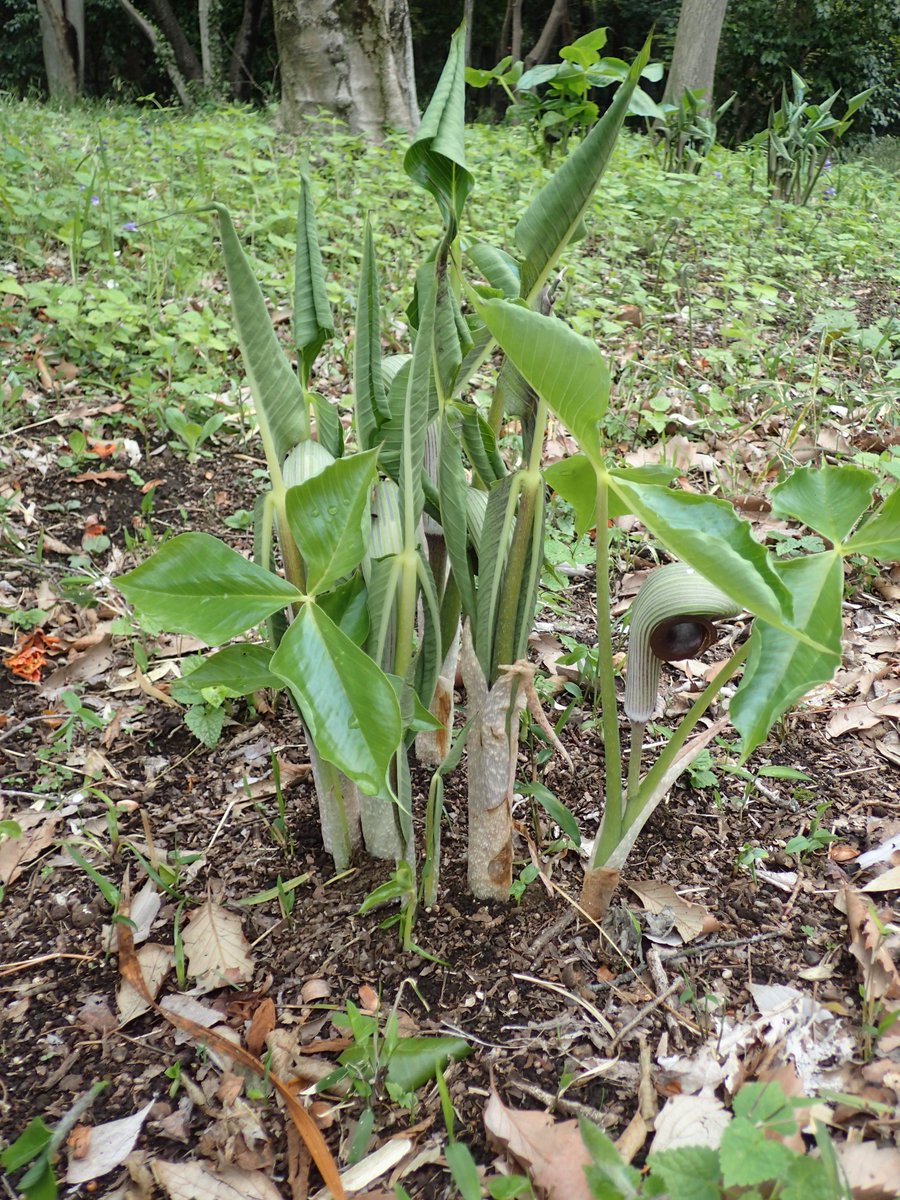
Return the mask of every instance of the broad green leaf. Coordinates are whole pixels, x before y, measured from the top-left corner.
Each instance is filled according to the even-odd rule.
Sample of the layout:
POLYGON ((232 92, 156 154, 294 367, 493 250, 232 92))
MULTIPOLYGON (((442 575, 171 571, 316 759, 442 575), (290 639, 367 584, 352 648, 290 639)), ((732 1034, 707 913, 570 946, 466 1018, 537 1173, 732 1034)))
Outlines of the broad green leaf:
POLYGON ((734 1115, 748 1118, 758 1125, 762 1125, 784 1137, 789 1137, 797 1130, 797 1120, 795 1114, 796 1104, 787 1098, 779 1083, 773 1079, 765 1082, 753 1082, 744 1084, 734 1098, 732 1107, 734 1115))
POLYGON ((771 496, 773 512, 797 519, 836 545, 842 542, 860 516, 869 506, 872 490, 877 478, 874 473, 855 466, 799 467, 790 476, 772 490, 771 496))
POLYGON ((371 226, 367 218, 357 303, 353 360, 354 406, 358 440, 362 450, 370 449, 377 443, 379 426, 390 416, 382 368, 379 287, 371 226))
POLYGON ((480 1174, 476 1163, 468 1147, 463 1142, 452 1142, 444 1148, 444 1157, 450 1170, 455 1185, 463 1200, 481 1200, 483 1195, 480 1174))
POLYGON ((319 441, 307 440, 295 446, 283 463, 282 474, 284 485, 288 488, 304 483, 320 473, 336 459, 319 441))
POLYGON ((655 1182, 658 1176, 663 1183, 669 1200, 721 1200, 721 1177, 718 1152, 708 1146, 685 1146, 666 1150, 650 1156, 651 1177, 655 1182))
POLYGON ((473 181, 466 165, 464 143, 465 113, 465 60, 464 27, 460 26, 453 34, 448 57, 416 135, 404 159, 404 169, 409 176, 436 197, 449 227, 456 227, 473 181))
POLYGON ((450 564, 459 589, 463 611, 470 620, 474 619, 476 603, 474 582, 468 556, 467 501, 467 485, 460 444, 449 411, 445 411, 439 431, 438 491, 440 500, 441 524, 450 564))
POLYGON ((416 691, 430 703, 444 657, 441 636, 440 609, 433 575, 424 554, 418 553, 416 563, 416 572, 423 617, 422 635, 415 662, 414 686, 416 691))
POLYGON ((489 488, 496 481, 504 477, 507 471, 497 446, 497 440, 488 423, 473 405, 466 405, 462 410, 462 433, 467 455, 478 478, 485 488, 489 488))
POLYGON ((402 406, 392 407, 391 419, 382 426, 381 433, 383 440, 379 459, 396 479, 400 489, 400 508, 405 541, 410 530, 417 529, 424 502, 422 465, 424 457, 426 428, 431 415, 430 407, 436 307, 436 264, 432 262, 422 265, 417 274, 417 289, 420 300, 420 323, 410 364, 399 371, 395 383, 405 380, 402 406))
POLYGON ((520 293, 520 279, 519 268, 514 258, 502 250, 484 242, 476 242, 466 247, 466 254, 476 268, 493 288, 501 292, 504 297, 511 299, 517 298, 520 293))
POLYGON ((211 645, 227 641, 264 620, 271 614, 303 598, 292 585, 246 559, 216 538, 202 533, 184 533, 164 544, 151 558, 116 581, 118 588, 135 609, 169 631, 187 633, 211 645))
POLYGON ((453 393, 455 384, 464 356, 472 345, 471 336, 461 314, 458 301, 451 288, 449 273, 444 262, 437 272, 433 342, 434 347, 433 366, 435 380, 441 397, 446 401, 453 393))
POLYGON ((796 1156, 788 1147, 767 1137, 764 1131, 742 1117, 736 1117, 724 1128, 720 1146, 720 1158, 725 1188, 748 1187, 767 1181, 778 1179, 789 1167, 796 1156))
POLYGON ((266 646, 245 642, 231 645, 205 659, 188 677, 192 685, 200 689, 207 687, 224 687, 238 695, 246 695, 265 688, 282 689, 283 681, 269 670, 269 661, 273 652, 266 646))
POLYGON ((334 335, 333 322, 325 285, 325 275, 318 240, 310 180, 304 170, 301 174, 301 184, 298 208, 295 263, 293 335, 300 366, 300 377, 304 385, 308 382, 313 363, 326 339, 334 335))
POLYGON ((778 571, 793 596, 794 623, 824 648, 816 649, 786 632, 760 620, 755 623, 750 637, 750 651, 742 680, 730 706, 730 719, 742 737, 742 757, 746 758, 765 738, 777 718, 814 686, 830 679, 840 662, 841 634, 841 604, 843 575, 840 557, 835 551, 786 561, 778 565, 778 571))
POLYGON ((369 617, 369 631, 365 647, 376 663, 386 666, 393 664, 394 652, 395 603, 401 573, 400 557, 393 555, 373 560, 369 567, 367 594, 369 617))
POLYGON ((581 837, 578 823, 571 811, 546 787, 537 781, 532 783, 516 783, 515 790, 520 794, 532 796, 545 810, 551 818, 577 847, 581 845, 581 837))
POLYGON ((310 594, 326 591, 359 564, 365 552, 369 523, 368 518, 370 491, 375 479, 377 451, 373 450, 336 460, 310 480, 289 489, 286 495, 286 510, 289 526, 306 565, 307 575, 306 585, 310 594))
POLYGON ((467 1056, 471 1051, 471 1047, 463 1038, 450 1036, 430 1037, 402 1037, 390 1058, 387 1070, 387 1080, 400 1086, 405 1091, 413 1091, 434 1078, 436 1068, 442 1070, 451 1059, 457 1061, 467 1056))
POLYGON ((477 618, 472 631, 475 650, 486 679, 491 682, 496 622, 511 537, 515 522, 521 484, 521 473, 515 473, 498 482, 490 492, 479 541, 479 576, 477 596, 477 618))
POLYGON ((40 1117, 34 1117, 17 1138, 0 1152, 0 1164, 6 1172, 14 1172, 33 1160, 47 1147, 52 1137, 52 1132, 40 1117))
POLYGON ((533 200, 517 224, 515 232, 516 243, 525 260, 522 269, 522 296, 533 300, 549 275, 566 245, 578 229, 610 157, 636 85, 649 57, 649 38, 629 71, 628 78, 619 88, 609 109, 533 200))
MULTIPOLYGON (((523 568, 521 585, 518 590, 518 599, 513 637, 512 661, 526 657, 529 637, 533 629, 534 618, 537 607, 537 597, 544 565, 545 523, 545 485, 539 477, 535 492, 531 513, 528 552, 523 568)), ((527 508, 522 510, 520 501, 520 511, 516 520, 527 519, 527 508)), ((508 580, 504 586, 509 586, 508 580)))
POLYGON ((315 392, 309 392, 308 396, 312 402, 316 425, 316 437, 319 443, 325 448, 332 458, 339 458, 343 456, 344 450, 343 429, 337 407, 326 398, 315 392))
POLYGON ((387 677, 392 685, 400 705, 402 722, 405 730, 416 732, 442 729, 443 725, 425 706, 416 691, 412 688, 399 676, 386 672, 387 677))
POLYGON ((226 268, 238 340, 254 404, 257 420, 270 468, 278 468, 293 447, 310 436, 310 424, 302 387, 277 338, 263 295, 238 238, 228 210, 222 205, 213 203, 212 207, 218 214, 226 268))
MULTIPOLYGON (((583 454, 575 454, 552 464, 543 470, 544 477, 549 486, 566 500, 575 510, 575 532, 579 537, 596 525, 596 504, 597 480, 595 468, 583 454)), ((609 473, 615 477, 637 483, 665 486, 681 473, 676 469, 661 465, 649 464, 644 467, 611 469, 609 473)), ((610 518, 627 514, 629 510, 620 496, 614 493, 609 495, 608 514, 610 518)))
POLYGON ((24 1200, 57 1200, 58 1188, 54 1172, 48 1158, 42 1155, 32 1165, 29 1169, 18 1181, 16 1190, 23 1195, 24 1200))
POLYGON ((284 680, 297 699, 308 733, 321 757, 334 765, 369 794, 377 795, 385 790, 389 764, 402 739, 400 708, 392 684, 376 664, 314 603, 305 603, 270 661, 270 669, 284 680))
POLYGON ((317 603, 340 628, 358 645, 363 645, 368 635, 369 621, 368 596, 364 578, 360 572, 356 572, 346 581, 326 593, 317 596, 317 603))
POLYGON ((812 1197, 829 1197, 842 1195, 835 1186, 829 1168, 822 1159, 801 1154, 797 1154, 782 1176, 783 1181, 778 1193, 779 1200, 808 1200, 812 1197))
POLYGON ((860 554, 883 560, 900 559, 900 486, 897 486, 871 518, 860 527, 855 534, 844 543, 841 551, 845 554, 860 554))
POLYGON ((184 720, 187 727, 202 744, 210 748, 214 747, 220 739, 226 715, 225 709, 212 707, 202 704, 197 704, 188 708, 184 716, 184 720))
POLYGON ((609 1196, 620 1195, 624 1200, 628 1200, 637 1195, 636 1189, 641 1177, 637 1170, 624 1162, 615 1146, 605 1133, 594 1123, 582 1117, 579 1121, 579 1131, 584 1145, 591 1157, 594 1166, 585 1168, 586 1174, 594 1195, 604 1195, 601 1191, 593 1191, 594 1184, 607 1183, 618 1189, 617 1193, 605 1193, 609 1196))
POLYGON ((610 487, 666 548, 679 559, 691 566, 741 606, 781 628, 789 625, 791 613, 791 594, 770 562, 766 549, 753 538, 750 524, 738 516, 730 504, 709 496, 692 494, 654 486, 637 486, 626 480, 609 475, 610 487))
POLYGON ((557 318, 540 314, 519 304, 495 299, 475 303, 476 309, 498 343, 527 382, 546 402, 555 415, 562 421, 577 440, 580 448, 592 461, 599 463, 599 422, 606 411, 610 387, 609 371, 605 360, 596 344, 577 333, 557 318))

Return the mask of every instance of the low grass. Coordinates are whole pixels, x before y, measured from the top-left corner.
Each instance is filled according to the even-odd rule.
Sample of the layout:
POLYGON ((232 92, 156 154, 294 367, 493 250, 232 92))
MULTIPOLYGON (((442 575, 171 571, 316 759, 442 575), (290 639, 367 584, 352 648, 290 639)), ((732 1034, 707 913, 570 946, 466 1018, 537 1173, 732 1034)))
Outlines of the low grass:
MULTIPOLYGON (((349 350, 363 221, 371 212, 386 286, 387 338, 406 350, 409 276, 436 236, 435 213, 402 173, 403 140, 368 147, 327 121, 306 141, 279 136, 270 113, 234 107, 183 113, 105 106, 61 110, 5 100, 0 105, 0 319, 4 376, 0 420, 6 431, 40 419, 57 402, 47 379, 76 374, 81 387, 126 402, 121 415, 85 432, 108 435, 113 420, 151 437, 168 436, 165 408, 179 404, 190 419, 201 419, 238 394, 241 377, 213 219, 197 209, 213 198, 230 206, 274 310, 290 304, 298 169, 307 156, 313 176, 331 298, 338 327, 318 387, 348 400, 349 350)), ((586 236, 566 257, 579 262, 556 307, 580 331, 593 334, 614 360, 623 443, 671 432, 675 418, 688 412, 690 431, 740 429, 777 409, 815 423, 823 406, 875 420, 896 421, 900 327, 896 307, 900 221, 895 180, 870 155, 830 169, 805 209, 771 202, 764 188, 764 164, 757 152, 715 150, 698 176, 665 175, 650 140, 634 132, 623 137, 593 210, 586 236)), ((511 227, 543 173, 521 129, 475 126, 468 131, 468 152, 478 185, 468 212, 468 234, 511 245, 511 227)), ((881 467, 900 474, 895 448, 882 452, 881 467)))

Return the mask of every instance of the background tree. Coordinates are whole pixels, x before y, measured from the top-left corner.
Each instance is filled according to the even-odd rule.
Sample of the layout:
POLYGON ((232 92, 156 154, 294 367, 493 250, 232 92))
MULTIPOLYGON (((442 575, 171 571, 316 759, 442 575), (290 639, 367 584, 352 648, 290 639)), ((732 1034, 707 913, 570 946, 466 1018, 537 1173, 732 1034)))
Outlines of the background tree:
POLYGON ((716 63, 721 31, 728 0, 683 0, 677 28, 671 64, 668 74, 663 97, 665 102, 677 104, 686 89, 702 89, 705 94, 705 108, 712 108, 716 63))
POLYGON ((50 98, 73 98, 82 93, 84 81, 84 0, 37 0, 42 42, 43 55, 50 98))
POLYGON ((389 126, 412 132, 419 123, 408 0, 272 0, 281 76, 280 123, 287 129, 297 131, 323 108, 344 120, 351 131, 378 139, 389 126))

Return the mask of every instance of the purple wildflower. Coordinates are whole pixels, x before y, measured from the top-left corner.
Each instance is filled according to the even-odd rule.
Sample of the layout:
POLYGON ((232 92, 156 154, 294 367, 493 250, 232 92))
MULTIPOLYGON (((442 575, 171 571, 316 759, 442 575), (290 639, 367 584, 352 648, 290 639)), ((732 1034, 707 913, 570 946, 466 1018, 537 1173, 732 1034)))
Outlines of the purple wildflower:
POLYGON ((826 171, 830 170, 832 166, 832 162, 830 158, 826 157, 823 163, 822 170, 826 171))
POLYGON ((824 189, 823 193, 823 197, 827 199, 833 197, 836 193, 836 188, 829 186, 824 189))
POLYGON ((718 179, 722 179, 722 172, 716 169, 713 173, 714 177, 718 179))
POLYGON ((133 221, 128 221, 122 224, 122 230, 129 232, 133 232, 137 230, 137 224, 133 221))
POLYGON ((100 200, 97 195, 92 195, 90 198, 90 202, 92 206, 99 206, 100 200))

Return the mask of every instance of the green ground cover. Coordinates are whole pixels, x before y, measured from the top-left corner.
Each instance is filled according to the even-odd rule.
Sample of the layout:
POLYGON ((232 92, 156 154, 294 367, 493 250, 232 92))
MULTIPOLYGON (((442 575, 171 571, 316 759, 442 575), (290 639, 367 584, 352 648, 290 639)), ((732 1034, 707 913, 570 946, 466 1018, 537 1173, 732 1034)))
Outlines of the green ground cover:
MULTIPOLYGON (((308 155, 338 337, 329 350, 336 396, 346 379, 362 224, 371 211, 378 253, 395 287, 435 238, 434 215, 402 173, 403 140, 372 148, 328 125, 304 144, 279 137, 268 114, 236 108, 181 114, 100 107, 58 112, 33 104, 0 104, 0 313, 7 349, 2 421, 7 429, 44 414, 30 387, 28 347, 77 367, 81 383, 130 401, 122 420, 152 435, 166 430, 164 409, 176 401, 193 418, 210 414, 218 396, 236 395, 240 376, 213 218, 190 210, 214 198, 230 207, 273 308, 287 304, 291 295, 296 191, 300 161, 308 155)), ((686 401, 703 426, 723 428, 774 409, 826 405, 886 413, 898 391, 900 327, 890 299, 897 286, 900 237, 896 178, 865 161, 834 163, 807 208, 770 202, 759 152, 715 150, 698 176, 666 175, 647 137, 624 135, 583 239, 566 257, 579 268, 556 310, 612 353, 636 342, 640 351, 620 354, 617 417, 634 433, 663 430, 686 401), (882 303, 859 300, 862 282, 874 285, 882 303)), ((474 125, 468 132, 468 152, 478 184, 473 233, 509 245, 512 221, 543 175, 522 130, 474 125)), ((405 349, 405 287, 385 296, 392 337, 405 349)))

